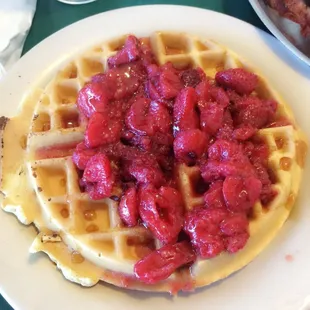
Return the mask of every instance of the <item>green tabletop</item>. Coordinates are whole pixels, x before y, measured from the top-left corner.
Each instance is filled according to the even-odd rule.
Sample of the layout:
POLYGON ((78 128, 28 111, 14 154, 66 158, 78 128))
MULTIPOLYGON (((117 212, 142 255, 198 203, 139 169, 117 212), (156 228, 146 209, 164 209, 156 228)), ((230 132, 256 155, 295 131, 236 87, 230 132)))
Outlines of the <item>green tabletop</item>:
MULTIPOLYGON (((24 48, 24 53, 48 36, 62 28, 83 18, 105 11, 128 6, 151 4, 174 4, 195 6, 220 12, 230 15, 248 22, 262 29, 268 31, 253 10, 247 0, 181 0, 167 1, 145 0, 98 0, 89 4, 74 6, 61 3, 55 0, 37 0, 37 8, 32 27, 27 38, 24 48)), ((0 295, 0 310, 7 310, 12 309, 0 295)), ((29 291, 32 289, 29 286, 29 291)))

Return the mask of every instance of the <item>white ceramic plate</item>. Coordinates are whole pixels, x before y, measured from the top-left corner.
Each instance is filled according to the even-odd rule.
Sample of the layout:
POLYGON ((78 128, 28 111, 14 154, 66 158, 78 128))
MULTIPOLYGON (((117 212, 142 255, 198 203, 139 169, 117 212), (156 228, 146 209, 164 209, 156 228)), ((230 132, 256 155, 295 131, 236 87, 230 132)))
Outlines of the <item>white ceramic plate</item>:
MULTIPOLYGON (((249 310, 293 310, 300 309, 310 291, 310 246, 310 191, 306 189, 310 175, 309 164, 305 174, 299 202, 285 226, 271 244, 261 255, 245 268, 226 279, 192 294, 182 294, 174 299, 164 295, 128 291, 103 284, 90 289, 82 288, 67 281, 45 255, 29 257, 28 250, 35 233, 33 228, 21 226, 13 216, 0 212, 0 291, 15 309, 30 310, 73 309, 112 310, 172 309, 187 310, 192 308, 196 310, 205 309, 225 310, 230 309, 249 310), (293 260, 288 262, 287 255, 293 260)), ((310 107, 309 103, 310 93, 309 83, 310 77, 310 69, 294 57, 273 37, 246 23, 228 16, 214 12, 195 8, 176 6, 142 6, 111 11, 88 18, 72 25, 56 33, 42 42, 25 55, 7 75, 0 84, 0 115, 13 116, 19 104, 30 88, 37 84, 44 85, 51 75, 61 63, 80 50, 98 42, 129 32, 139 35, 147 35, 154 30, 179 30, 214 39, 234 50, 259 68, 292 107, 298 121, 304 130, 310 135, 310 107)))
POLYGON ((280 17, 276 11, 265 5, 263 0, 248 0, 257 14, 268 29, 293 53, 300 59, 309 65, 310 65, 310 37, 306 39, 300 35, 300 26, 297 24, 285 18, 280 17))

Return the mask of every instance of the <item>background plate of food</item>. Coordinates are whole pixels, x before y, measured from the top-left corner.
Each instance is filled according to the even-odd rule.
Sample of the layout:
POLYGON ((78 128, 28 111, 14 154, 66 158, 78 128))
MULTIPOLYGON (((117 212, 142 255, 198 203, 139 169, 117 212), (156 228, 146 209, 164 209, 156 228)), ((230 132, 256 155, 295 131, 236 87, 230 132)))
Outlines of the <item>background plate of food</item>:
POLYGON ((260 18, 269 30, 294 54, 303 61, 310 65, 310 9, 306 1, 300 0, 248 0, 260 18))

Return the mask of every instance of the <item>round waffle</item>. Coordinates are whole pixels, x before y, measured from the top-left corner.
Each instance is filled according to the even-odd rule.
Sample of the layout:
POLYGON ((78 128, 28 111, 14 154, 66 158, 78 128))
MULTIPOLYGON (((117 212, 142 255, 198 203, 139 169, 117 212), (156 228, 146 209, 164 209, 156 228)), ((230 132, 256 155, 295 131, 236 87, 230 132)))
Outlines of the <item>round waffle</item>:
MULTIPOLYGON (((198 260, 189 268, 182 268, 165 280, 153 285, 144 284, 135 279, 133 271, 134 264, 145 255, 148 249, 161 247, 160 242, 152 237, 151 233, 142 226, 130 228, 122 226, 117 209, 117 202, 110 199, 91 201, 86 193, 81 192, 78 182, 79 178, 78 173, 71 159, 72 152, 77 144, 83 140, 86 123, 79 115, 76 104, 77 93, 93 75, 105 70, 108 57, 115 54, 124 44, 125 36, 98 45, 78 56, 60 70, 44 89, 36 89, 26 98, 19 116, 9 121, 4 132, 3 140, 4 144, 2 170, 2 206, 5 211, 15 213, 21 222, 25 224, 35 223, 38 233, 30 249, 32 253, 43 251, 54 261, 67 279, 88 286, 94 285, 100 280, 132 289, 176 292, 178 288, 187 289, 204 286, 227 276, 246 265, 257 256, 276 234, 288 217, 297 196, 302 174, 307 147, 306 140, 296 124, 290 109, 257 71, 231 51, 210 40, 203 40, 185 33, 165 32, 155 32, 150 38, 152 49, 160 65, 170 61, 176 68, 201 67, 207 76, 214 77, 217 72, 224 69, 242 67, 259 75, 259 85, 255 91, 259 97, 266 99, 274 99, 279 103, 278 114, 288 119, 292 125, 263 129, 258 132, 270 148, 269 164, 276 177, 276 183, 272 185, 279 193, 267 208, 256 202, 250 222, 250 239, 244 248, 235 254, 222 253, 218 257, 207 260, 198 260)), ((200 176, 199 168, 182 165, 177 166, 177 173, 179 177, 179 188, 188 211, 203 202, 203 196, 195 191, 195 182, 200 176)))

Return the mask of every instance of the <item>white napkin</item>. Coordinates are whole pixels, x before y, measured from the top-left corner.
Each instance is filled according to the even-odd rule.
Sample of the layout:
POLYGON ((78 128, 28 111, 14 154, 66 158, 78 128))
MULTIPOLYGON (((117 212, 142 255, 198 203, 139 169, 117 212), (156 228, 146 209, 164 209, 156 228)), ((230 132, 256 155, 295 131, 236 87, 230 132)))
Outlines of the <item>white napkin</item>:
POLYGON ((26 37, 31 26, 36 7, 36 0, 0 0, 0 79, 11 66, 20 58, 26 37))

